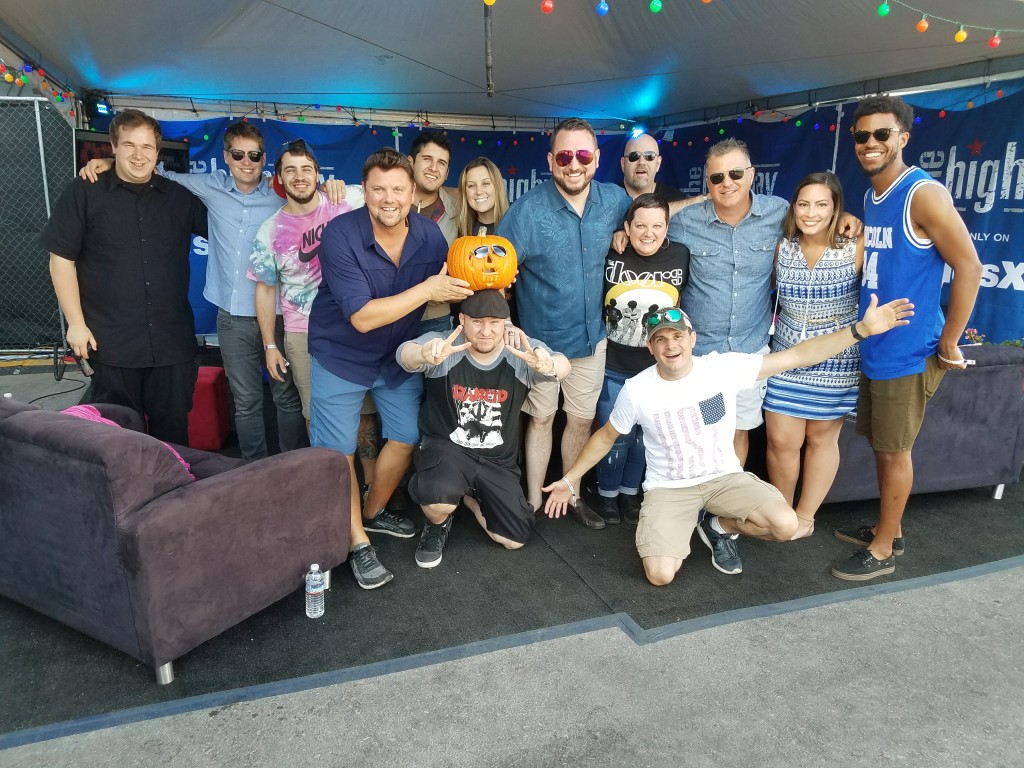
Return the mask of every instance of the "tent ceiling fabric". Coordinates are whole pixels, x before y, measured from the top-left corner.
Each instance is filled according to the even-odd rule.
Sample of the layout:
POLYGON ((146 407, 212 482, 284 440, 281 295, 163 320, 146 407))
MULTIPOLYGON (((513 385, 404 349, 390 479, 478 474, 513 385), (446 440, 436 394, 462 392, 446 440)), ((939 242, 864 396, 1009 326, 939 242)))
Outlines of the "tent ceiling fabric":
POLYGON ((934 18, 926 34, 914 30, 921 16, 894 2, 889 17, 879 18, 874 0, 839 2, 832 0, 665 0, 660 14, 651 14, 646 0, 609 0, 609 15, 599 18, 591 0, 556 0, 553 14, 541 14, 539 0, 497 0, 492 9, 495 96, 487 98, 484 59, 484 4, 479 0, 233 0, 221 3, 193 0, 157 3, 133 0, 69 3, 65 0, 5 0, 0 33, 70 86, 112 92, 116 103, 130 103, 130 96, 171 96, 201 99, 335 105, 354 108, 533 117, 579 115, 598 122, 675 114, 718 105, 754 103, 774 94, 801 92, 843 84, 866 83, 889 77, 1024 54, 1024 32, 1004 32, 1001 46, 993 51, 986 43, 994 30, 1024 29, 1024 4, 1018 0, 966 3, 961 0, 914 0, 913 4, 934 18), (956 26, 933 17, 945 17, 978 26, 961 45, 953 42, 956 26))

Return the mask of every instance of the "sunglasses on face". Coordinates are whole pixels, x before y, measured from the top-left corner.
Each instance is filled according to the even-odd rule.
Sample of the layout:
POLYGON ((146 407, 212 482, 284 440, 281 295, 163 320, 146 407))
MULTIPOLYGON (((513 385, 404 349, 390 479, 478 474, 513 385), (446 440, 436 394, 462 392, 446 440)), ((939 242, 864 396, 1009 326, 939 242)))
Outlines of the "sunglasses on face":
POLYGON ((860 144, 864 144, 873 136, 875 140, 881 143, 887 142, 894 131, 898 135, 905 132, 898 128, 880 128, 873 131, 861 130, 851 131, 855 143, 860 144))
POLYGON ((688 317, 681 309, 672 307, 656 310, 647 320, 647 324, 649 328, 649 332, 662 323, 676 323, 683 321, 692 331, 692 326, 688 317))
POLYGON ((625 157, 629 162, 634 163, 639 161, 641 157, 648 162, 653 162, 658 157, 658 153, 653 151, 640 152, 636 151, 632 151, 625 155, 625 157))
POLYGON ((572 163, 574 155, 579 164, 586 166, 591 164, 595 158, 595 154, 592 150, 580 149, 575 151, 569 150, 563 150, 555 153, 554 157, 556 164, 560 167, 567 167, 572 163))
POLYGON ((238 149, 232 149, 227 152, 235 161, 241 161, 248 155, 249 160, 253 162, 260 162, 263 158, 266 152, 262 151, 250 151, 246 152, 238 149))
MULTIPOLYGON (((748 170, 754 166, 748 166, 745 168, 736 168, 730 169, 727 173, 730 179, 734 181, 740 181, 748 170)), ((709 182, 713 185, 718 185, 724 182, 726 174, 725 172, 717 172, 709 175, 708 178, 709 182)))

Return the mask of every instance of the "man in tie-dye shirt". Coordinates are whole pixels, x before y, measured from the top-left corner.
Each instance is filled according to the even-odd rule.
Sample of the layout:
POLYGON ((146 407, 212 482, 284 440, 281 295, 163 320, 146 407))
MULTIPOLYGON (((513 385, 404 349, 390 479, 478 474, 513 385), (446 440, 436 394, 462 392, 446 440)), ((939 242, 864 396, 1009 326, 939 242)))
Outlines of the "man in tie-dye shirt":
POLYGON ((353 209, 345 200, 334 206, 319 189, 319 164, 312 151, 303 140, 290 142, 275 164, 275 188, 283 189, 287 203, 261 225, 254 242, 248 277, 256 282, 256 312, 263 339, 268 373, 277 381, 283 381, 290 371, 301 398, 303 413, 309 426, 310 367, 307 343, 309 312, 321 281, 319 254, 321 235, 327 223, 337 215, 353 209), (275 344, 274 325, 279 301, 285 332, 283 353, 275 344))

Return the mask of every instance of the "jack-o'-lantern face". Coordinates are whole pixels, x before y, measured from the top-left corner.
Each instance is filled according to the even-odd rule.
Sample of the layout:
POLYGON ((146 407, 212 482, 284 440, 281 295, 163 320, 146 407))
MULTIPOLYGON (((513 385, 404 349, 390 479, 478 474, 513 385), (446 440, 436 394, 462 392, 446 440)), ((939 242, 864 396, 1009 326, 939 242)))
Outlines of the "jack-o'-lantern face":
POLYGON ((495 236, 468 236, 458 238, 453 242, 449 250, 447 262, 449 275, 467 281, 472 290, 502 289, 509 286, 517 273, 517 257, 514 247, 507 239, 495 236))

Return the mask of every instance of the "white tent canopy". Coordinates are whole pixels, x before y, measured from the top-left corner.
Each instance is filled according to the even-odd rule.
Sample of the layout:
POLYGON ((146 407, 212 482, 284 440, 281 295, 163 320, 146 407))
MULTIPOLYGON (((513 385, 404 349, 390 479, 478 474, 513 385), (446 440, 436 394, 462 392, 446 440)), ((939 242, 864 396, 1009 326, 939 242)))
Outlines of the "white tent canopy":
POLYGON ((77 92, 87 88, 109 93, 115 106, 185 104, 199 112, 332 114, 348 120, 372 121, 380 111, 395 110, 422 117, 472 115, 503 128, 577 114, 605 128, 636 119, 664 127, 742 114, 755 109, 806 105, 853 98, 863 94, 973 79, 1017 78, 1024 69, 1024 5, 1021 1, 889 0, 890 14, 880 17, 875 0, 840 2, 833 0, 664 0, 661 13, 650 13, 648 0, 608 0, 609 13, 599 17, 591 0, 555 0, 553 13, 543 14, 538 0, 498 0, 491 6, 493 95, 489 97, 485 55, 485 4, 480 0, 242 0, 220 3, 192 0, 162 3, 115 0, 69 4, 64 0, 4 0, 0 36, 22 56, 77 92), (926 14, 930 28, 922 34, 914 26, 926 14), (962 43, 953 42, 961 23, 969 37, 962 43), (998 30, 1001 44, 993 49, 988 42, 998 30))

